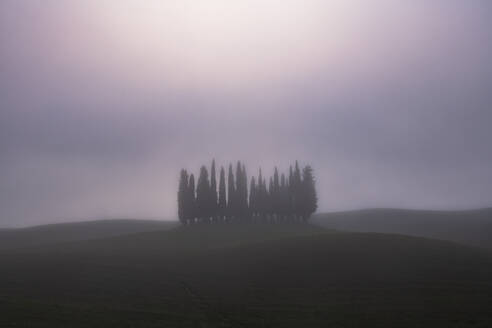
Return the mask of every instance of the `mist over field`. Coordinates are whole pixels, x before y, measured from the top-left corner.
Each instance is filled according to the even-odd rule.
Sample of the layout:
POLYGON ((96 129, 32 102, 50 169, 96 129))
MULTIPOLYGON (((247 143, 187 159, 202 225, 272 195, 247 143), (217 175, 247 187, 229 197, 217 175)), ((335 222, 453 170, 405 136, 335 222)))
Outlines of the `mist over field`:
POLYGON ((267 327, 492 328, 492 2, 487 0, 89 0, 0 0, 0 327, 58 328, 267 327))
POLYGON ((145 217, 174 219, 176 215, 176 192, 179 168, 198 170, 198 163, 214 158, 221 164, 240 158, 254 175, 260 165, 271 174, 275 164, 283 168, 294 159, 304 160, 315 168, 321 211, 379 207, 461 209, 489 206, 492 202, 491 98, 492 78, 492 5, 487 1, 327 1, 184 1, 106 1, 4 0, 0 4, 0 167, 0 226, 18 226, 106 217, 145 217))

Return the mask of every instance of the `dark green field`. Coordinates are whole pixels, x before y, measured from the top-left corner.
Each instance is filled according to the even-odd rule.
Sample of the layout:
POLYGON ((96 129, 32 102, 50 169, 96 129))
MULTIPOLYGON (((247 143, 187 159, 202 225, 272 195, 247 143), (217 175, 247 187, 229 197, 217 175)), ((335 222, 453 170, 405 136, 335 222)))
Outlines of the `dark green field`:
POLYGON ((443 241, 389 234, 337 232, 310 225, 296 224, 259 224, 253 225, 223 224, 197 226, 59 243, 47 243, 33 247, 12 248, 0 250, 0 327, 492 327, 492 252, 443 241))

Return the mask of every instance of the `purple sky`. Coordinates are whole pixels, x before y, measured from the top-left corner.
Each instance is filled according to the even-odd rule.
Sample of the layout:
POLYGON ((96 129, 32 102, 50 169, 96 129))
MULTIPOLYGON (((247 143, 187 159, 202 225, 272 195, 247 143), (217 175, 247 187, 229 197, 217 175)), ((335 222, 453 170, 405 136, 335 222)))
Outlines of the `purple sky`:
POLYGON ((314 165, 322 211, 372 207, 394 207, 448 209, 492 206, 492 4, 487 0, 410 0, 406 1, 374 0, 297 0, 206 1, 68 0, 1 0, 0 13, 0 226, 19 226, 102 217, 137 217, 174 218, 178 172, 182 166, 197 172, 200 165, 215 157, 220 165, 238 159, 245 161, 250 175, 261 165, 269 173, 277 163, 284 170, 293 159, 314 165))

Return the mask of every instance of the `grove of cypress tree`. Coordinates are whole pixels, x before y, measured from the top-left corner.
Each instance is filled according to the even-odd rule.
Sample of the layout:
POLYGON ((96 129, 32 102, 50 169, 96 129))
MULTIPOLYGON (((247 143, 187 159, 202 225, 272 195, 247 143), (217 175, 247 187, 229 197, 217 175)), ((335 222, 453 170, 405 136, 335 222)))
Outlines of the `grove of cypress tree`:
POLYGON ((219 186, 217 191, 216 164, 213 159, 209 176, 206 165, 200 168, 200 173, 196 189, 194 174, 189 174, 185 169, 181 169, 177 195, 179 220, 183 224, 192 223, 196 221, 209 222, 211 217, 215 221, 226 219, 247 220, 260 218, 280 222, 290 218, 306 220, 317 210, 317 198, 314 175, 312 167, 308 165, 301 170, 297 160, 294 166, 290 166, 288 178, 284 173, 280 174, 276 166, 273 175, 267 179, 263 175, 260 167, 258 177, 252 177, 249 185, 245 166, 241 162, 237 162, 234 176, 233 165, 229 163, 227 186, 226 186, 225 168, 221 166, 219 186))

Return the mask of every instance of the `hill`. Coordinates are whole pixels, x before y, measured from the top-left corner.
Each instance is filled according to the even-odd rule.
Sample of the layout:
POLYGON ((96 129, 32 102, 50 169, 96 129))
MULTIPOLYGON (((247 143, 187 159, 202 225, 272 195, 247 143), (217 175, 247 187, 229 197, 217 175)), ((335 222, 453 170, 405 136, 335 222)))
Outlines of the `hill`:
POLYGON ((488 252, 448 242, 404 236, 373 233, 337 233, 308 225, 296 224, 274 225, 203 225, 100 239, 48 245, 23 249, 0 251, 0 327, 12 327, 270 327, 488 327, 492 325, 492 255, 488 252))
POLYGON ((492 249, 492 209, 486 209, 463 211, 435 211, 388 209, 372 209, 356 211, 319 214, 312 219, 313 223, 327 228, 355 232, 371 232, 394 233, 448 240, 475 246, 492 249))
POLYGON ((84 221, 82 222, 53 224, 15 229, 0 229, 0 249, 8 249, 55 243, 101 238, 150 231, 167 230, 176 226, 176 222, 148 220, 116 219, 114 220, 84 221))

